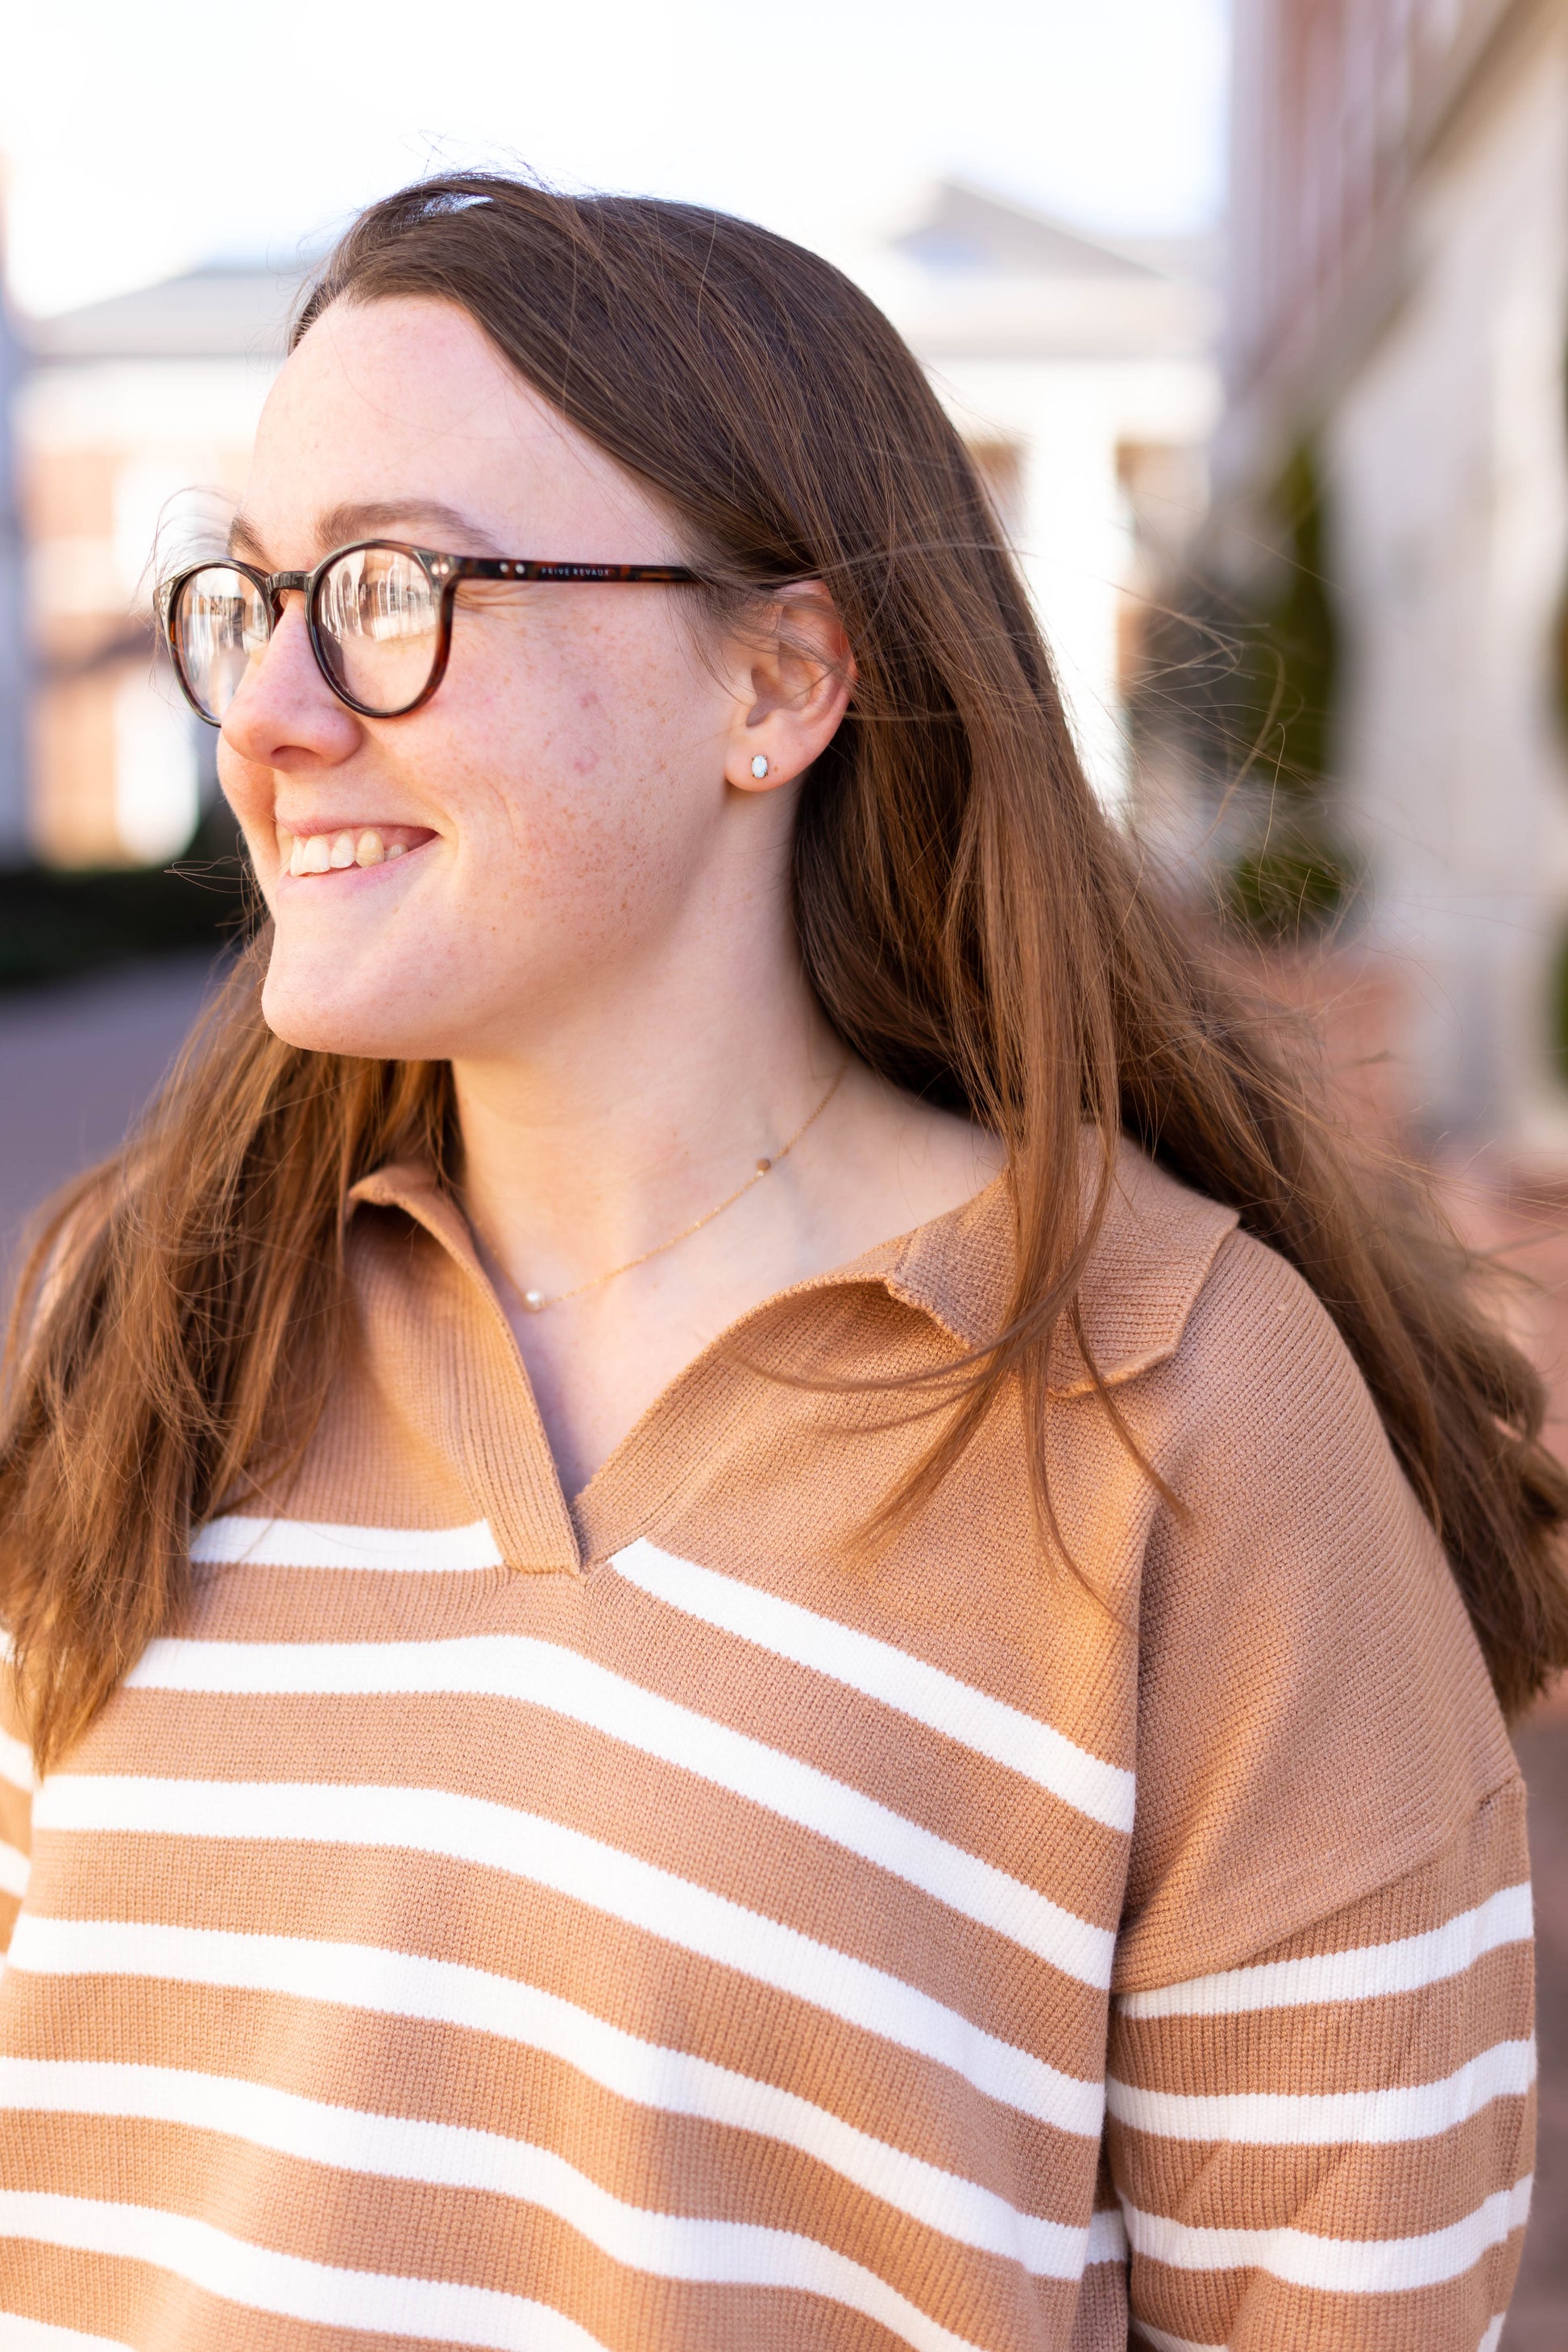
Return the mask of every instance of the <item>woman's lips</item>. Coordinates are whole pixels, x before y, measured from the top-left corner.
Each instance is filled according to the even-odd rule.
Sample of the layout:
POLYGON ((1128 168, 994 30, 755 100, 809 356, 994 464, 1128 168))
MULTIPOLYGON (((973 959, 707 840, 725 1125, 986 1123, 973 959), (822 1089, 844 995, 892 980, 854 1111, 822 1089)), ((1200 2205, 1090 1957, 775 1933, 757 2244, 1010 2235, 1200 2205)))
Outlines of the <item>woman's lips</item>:
POLYGON ((298 878, 376 865, 400 857, 436 837, 431 828, 387 824, 331 828, 295 833, 279 824, 276 829, 280 869, 298 878))

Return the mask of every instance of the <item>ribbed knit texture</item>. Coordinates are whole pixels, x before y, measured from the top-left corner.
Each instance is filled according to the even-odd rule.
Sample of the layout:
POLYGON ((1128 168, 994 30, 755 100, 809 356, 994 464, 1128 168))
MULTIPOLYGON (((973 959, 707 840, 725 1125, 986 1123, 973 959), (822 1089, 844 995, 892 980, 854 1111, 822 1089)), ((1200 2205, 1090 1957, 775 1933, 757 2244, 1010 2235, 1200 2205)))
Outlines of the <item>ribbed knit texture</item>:
POLYGON ((1017 1402, 1003 1405, 928 1509, 874 1556, 847 1541, 931 1439, 900 1400, 780 1385, 766 1370, 876 1377, 950 1364, 992 1325, 1007 1292, 1008 1216, 1004 1191, 767 1305, 674 1381, 574 1505, 563 1497, 513 1340, 456 1215, 419 1170, 389 1170, 362 1187, 350 1237, 359 1325, 326 1422, 286 1492, 240 1495, 195 1538, 195 1599, 180 1637, 153 1643, 75 1754, 37 1790, 13 1740, 0 1828, 10 1956, 0 1983, 0 2345, 7 2352, 291 2352, 464 2345, 528 2352, 1119 2352, 1128 2344, 1468 2352, 1495 2346, 1524 2222, 1533 2116, 1530 1915, 1520 1781, 1454 1582, 1327 1316, 1280 1261, 1131 1153, 1083 1296, 1087 1342, 1176 1511, 1128 1454, 1065 1338, 1047 1427, 1065 1565, 1037 1528, 1017 1402))

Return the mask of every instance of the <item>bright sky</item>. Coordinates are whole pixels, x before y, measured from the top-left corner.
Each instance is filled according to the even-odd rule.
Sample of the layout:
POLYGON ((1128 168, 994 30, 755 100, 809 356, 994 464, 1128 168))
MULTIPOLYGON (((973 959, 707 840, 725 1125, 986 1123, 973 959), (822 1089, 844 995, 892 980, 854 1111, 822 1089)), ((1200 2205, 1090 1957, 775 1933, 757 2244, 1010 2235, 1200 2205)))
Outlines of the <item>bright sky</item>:
POLYGON ((829 247, 897 213, 925 180, 951 172, 1105 230, 1194 229, 1215 218, 1221 196, 1226 0, 793 0, 784 7, 730 0, 163 0, 152 11, 117 0, 55 0, 24 8, 13 1, 3 19, 0 150, 7 169, 11 289, 21 308, 45 314, 225 255, 289 257, 368 199, 432 167, 522 163, 558 184, 633 189, 715 203, 829 247))

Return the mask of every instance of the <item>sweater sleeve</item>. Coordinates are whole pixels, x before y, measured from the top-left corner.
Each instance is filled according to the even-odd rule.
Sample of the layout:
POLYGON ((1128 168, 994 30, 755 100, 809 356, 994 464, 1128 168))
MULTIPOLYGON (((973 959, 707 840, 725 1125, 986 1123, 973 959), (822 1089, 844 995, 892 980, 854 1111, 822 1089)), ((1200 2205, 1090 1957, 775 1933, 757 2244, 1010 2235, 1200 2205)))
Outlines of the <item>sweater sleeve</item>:
POLYGON ((1241 1236, 1226 1244, 1168 1380, 1164 1404, 1187 1435, 1167 1475, 1183 1507, 1164 1515, 1145 1562, 1139 1729, 1139 1813, 1110 2021, 1106 2153, 1128 2233, 1132 2326, 1162 2350, 1310 2343, 1317 2352, 1492 2352, 1513 2280, 1529 2197, 1534 2115, 1531 1914, 1521 1787, 1474 1640, 1442 1552, 1399 1473, 1363 1383, 1322 1309, 1279 1260, 1241 1236))

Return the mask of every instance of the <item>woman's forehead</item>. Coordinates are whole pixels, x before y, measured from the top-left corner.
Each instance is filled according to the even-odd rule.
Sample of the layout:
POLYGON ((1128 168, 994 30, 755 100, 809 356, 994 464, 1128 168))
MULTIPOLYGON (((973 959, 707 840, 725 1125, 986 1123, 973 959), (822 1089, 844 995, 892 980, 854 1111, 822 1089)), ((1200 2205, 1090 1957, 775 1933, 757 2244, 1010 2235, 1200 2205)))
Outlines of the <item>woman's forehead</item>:
POLYGON ((335 303, 311 326, 279 373, 263 410, 245 502, 247 531, 269 539, 284 527, 294 539, 329 517, 375 510, 390 520, 394 508, 412 519, 461 516, 469 527, 460 551, 535 553, 538 533, 647 523, 653 509, 633 478, 530 387, 461 309, 429 298, 398 297, 368 304, 335 303))

